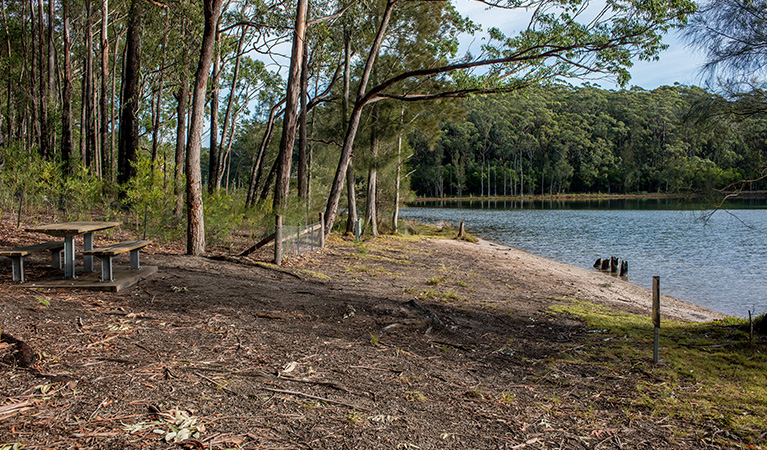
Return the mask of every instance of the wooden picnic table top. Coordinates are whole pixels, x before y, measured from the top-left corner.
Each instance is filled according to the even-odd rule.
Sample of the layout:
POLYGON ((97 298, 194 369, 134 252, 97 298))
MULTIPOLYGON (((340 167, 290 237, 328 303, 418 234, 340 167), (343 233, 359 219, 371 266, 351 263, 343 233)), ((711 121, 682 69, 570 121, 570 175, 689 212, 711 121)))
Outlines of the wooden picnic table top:
POLYGON ((26 228, 26 231, 31 232, 40 232, 54 236, 63 237, 78 235, 80 234, 107 229, 119 226, 123 222, 91 221, 76 221, 72 222, 67 222, 37 226, 36 227, 26 228))

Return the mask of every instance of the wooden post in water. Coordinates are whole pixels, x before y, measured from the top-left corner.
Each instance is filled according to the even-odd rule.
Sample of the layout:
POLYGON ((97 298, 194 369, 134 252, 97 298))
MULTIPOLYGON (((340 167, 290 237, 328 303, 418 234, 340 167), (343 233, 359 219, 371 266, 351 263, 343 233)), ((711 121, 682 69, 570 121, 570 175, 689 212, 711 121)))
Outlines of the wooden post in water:
POLYGON ((753 346, 754 325, 753 321, 752 312, 753 311, 749 310, 749 326, 750 330, 749 335, 749 342, 750 346, 753 346))
POLYGON ((325 229, 324 218, 324 214, 325 213, 321 212, 319 213, 320 233, 319 242, 319 246, 321 249, 324 248, 325 244, 325 229))
POLYGON ((282 259, 282 215, 276 215, 275 224, 275 233, 274 256, 274 263, 277 265, 281 265, 282 259))
POLYGON ((463 221, 461 221, 459 225, 459 229, 457 238, 460 239, 464 238, 465 230, 465 225, 463 221))
POLYGON ((661 322, 660 315, 660 276, 653 276, 653 289, 652 293, 653 297, 652 310, 652 317, 654 328, 654 339, 653 362, 658 364, 659 360, 659 345, 660 323, 661 322))

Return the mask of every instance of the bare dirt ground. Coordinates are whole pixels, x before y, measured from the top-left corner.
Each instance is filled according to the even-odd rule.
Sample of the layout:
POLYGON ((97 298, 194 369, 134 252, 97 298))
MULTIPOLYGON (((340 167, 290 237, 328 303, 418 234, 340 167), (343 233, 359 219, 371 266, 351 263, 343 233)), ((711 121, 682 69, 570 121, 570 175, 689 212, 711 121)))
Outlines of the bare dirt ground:
MULTIPOLYGON (((28 344, 38 357, 30 368, 19 367, 13 345, 0 345, 0 443, 21 443, 29 449, 220 448, 309 449, 608 449, 711 448, 704 438, 714 432, 678 419, 657 417, 636 401, 636 384, 653 380, 646 363, 629 373, 605 373, 598 364, 573 364, 561 357, 584 347, 590 331, 578 320, 548 309, 572 297, 604 303, 633 312, 647 312, 650 293, 608 275, 561 265, 493 244, 431 239, 411 240, 383 238, 361 244, 335 235, 325 250, 290 260, 281 268, 255 263, 268 261, 268 252, 245 259, 213 251, 212 257, 186 257, 181 247, 154 245, 141 262, 159 266, 159 274, 118 294, 63 290, 39 291, 12 286, 9 261, 0 261, 0 322, 4 332, 28 344)), ((675 300, 670 314, 689 320, 707 320, 718 315, 675 300)), ((0 248, 30 243, 40 236, 21 236, 6 223, 0 225, 0 248)), ((28 265, 28 278, 54 275, 41 262, 28 265)))

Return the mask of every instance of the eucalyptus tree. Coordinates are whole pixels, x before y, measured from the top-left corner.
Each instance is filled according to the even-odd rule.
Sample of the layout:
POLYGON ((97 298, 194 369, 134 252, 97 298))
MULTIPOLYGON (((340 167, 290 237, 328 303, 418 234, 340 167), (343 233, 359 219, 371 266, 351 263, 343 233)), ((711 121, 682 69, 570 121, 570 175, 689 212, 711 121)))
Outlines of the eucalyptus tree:
POLYGON ((479 56, 447 61, 439 65, 410 67, 372 87, 367 86, 395 10, 407 2, 403 0, 388 0, 381 15, 375 39, 367 54, 365 67, 360 78, 357 98, 352 112, 336 174, 329 193, 326 211, 326 233, 332 228, 337 216, 341 187, 365 106, 386 99, 413 101, 517 90, 539 80, 583 77, 594 73, 615 75, 620 83, 625 84, 629 78, 628 69, 634 59, 652 59, 664 48, 661 37, 667 30, 684 22, 688 14, 694 12, 695 4, 687 0, 665 0, 654 2, 608 2, 596 11, 589 8, 590 2, 556 1, 481 1, 510 18, 528 11, 530 25, 515 37, 508 37, 496 29, 490 30, 490 41, 483 48, 484 52, 479 56), (397 92, 393 89, 406 80, 425 80, 449 76, 461 82, 457 89, 440 89, 421 91, 397 92), (488 71, 481 77, 470 77, 468 71, 484 67, 488 71))
POLYGON ((195 74, 189 137, 186 153, 187 192, 187 255, 202 255, 205 251, 204 217, 203 210, 201 170, 200 165, 200 157, 202 138, 205 95, 214 48, 216 32, 224 0, 203 0, 204 27, 197 70, 195 74))

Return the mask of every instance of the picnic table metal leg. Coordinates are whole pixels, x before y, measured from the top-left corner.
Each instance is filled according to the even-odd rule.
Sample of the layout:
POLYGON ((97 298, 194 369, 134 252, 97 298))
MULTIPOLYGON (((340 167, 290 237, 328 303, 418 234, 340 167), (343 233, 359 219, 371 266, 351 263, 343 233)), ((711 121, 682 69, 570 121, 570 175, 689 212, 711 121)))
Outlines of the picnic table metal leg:
POLYGON ((112 256, 100 256, 101 266, 101 282, 109 282, 114 281, 112 267, 112 256))
POLYGON ((138 250, 134 250, 130 252, 130 269, 133 270, 139 270, 140 268, 140 257, 139 252, 138 250))
MULTIPOLYGON (((83 249, 86 251, 93 249, 93 232, 85 232, 84 235, 84 242, 83 249)), ((93 255, 84 255, 84 272, 93 272, 93 255)))
POLYGON ((22 256, 18 256, 16 257, 12 257, 12 279, 15 283, 17 281, 23 283, 24 281, 23 267, 24 257, 22 256))
POLYGON ((74 236, 66 236, 64 239, 64 244, 65 272, 64 279, 75 279, 75 265, 74 258, 75 260, 74 245, 74 236))

